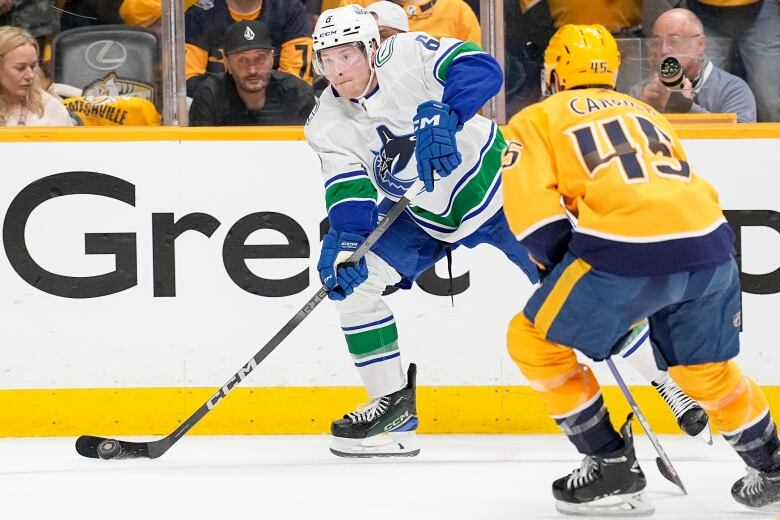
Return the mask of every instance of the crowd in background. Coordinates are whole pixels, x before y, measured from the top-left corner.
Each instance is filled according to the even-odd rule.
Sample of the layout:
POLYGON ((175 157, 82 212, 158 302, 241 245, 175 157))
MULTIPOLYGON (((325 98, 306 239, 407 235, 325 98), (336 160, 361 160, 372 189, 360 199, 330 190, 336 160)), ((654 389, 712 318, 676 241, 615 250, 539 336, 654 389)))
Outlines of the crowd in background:
MULTIPOLYGON (((619 88, 666 113, 734 113, 738 122, 780 122, 780 0, 504 0, 504 58, 507 116, 542 98, 539 80, 544 50, 555 29, 568 23, 601 23, 619 39, 623 56, 619 88)), ((311 34, 320 12, 354 2, 374 12, 383 39, 399 32, 422 31, 436 38, 450 37, 481 44, 480 0, 185 0, 185 70, 190 124, 196 126, 263 125, 302 125, 327 81, 313 72, 311 34)), ((41 125, 156 125, 161 123, 160 0, 0 0, 0 126, 41 125), (124 43, 112 48, 110 40, 124 43)))

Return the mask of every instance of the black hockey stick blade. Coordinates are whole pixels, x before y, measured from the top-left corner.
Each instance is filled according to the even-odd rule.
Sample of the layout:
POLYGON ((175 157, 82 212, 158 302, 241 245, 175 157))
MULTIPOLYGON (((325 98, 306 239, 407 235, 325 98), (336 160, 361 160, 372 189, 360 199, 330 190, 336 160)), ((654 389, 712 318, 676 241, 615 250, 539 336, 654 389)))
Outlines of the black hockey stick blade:
MULTIPOLYGON (((675 476, 672 475, 660 456, 656 458, 656 464, 661 475, 668 480, 673 483, 678 484, 675 481, 675 476)), ((684 490, 684 485, 683 488, 684 490)))
POLYGON ((151 458, 149 446, 152 443, 139 443, 86 435, 78 437, 76 444, 76 449, 79 454, 85 457, 105 460, 114 459, 151 458))
MULTIPOLYGON (((165 438, 145 443, 140 443, 87 435, 79 437, 76 442, 76 451, 84 457, 103 460, 145 458, 155 459, 161 456, 218 404, 225 398, 230 391, 241 382, 292 332, 323 300, 327 299, 327 289, 323 285, 286 324, 235 374, 189 417, 165 438)), ((423 182, 418 178, 407 191, 408 195, 396 202, 377 226, 349 257, 346 262, 357 262, 362 258, 410 203, 412 198, 423 189, 423 182)))

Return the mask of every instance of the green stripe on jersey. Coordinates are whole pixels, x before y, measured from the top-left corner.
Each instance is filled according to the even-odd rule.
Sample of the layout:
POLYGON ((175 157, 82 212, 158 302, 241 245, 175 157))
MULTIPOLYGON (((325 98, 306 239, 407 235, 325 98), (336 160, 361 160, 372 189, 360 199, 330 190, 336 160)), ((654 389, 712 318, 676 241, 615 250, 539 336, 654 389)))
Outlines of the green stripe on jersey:
POLYGON ((469 52, 485 52, 479 46, 471 42, 463 42, 453 50, 449 54, 438 67, 435 73, 438 78, 441 82, 445 82, 446 78, 446 71, 454 60, 460 55, 469 52))
POLYGON ((325 198, 327 211, 330 211, 333 206, 346 199, 359 199, 376 201, 377 197, 377 191, 367 175, 340 182, 336 182, 332 184, 326 189, 325 198))
POLYGON ((345 335, 349 351, 354 356, 359 357, 363 357, 389 351, 398 350, 397 344, 398 336, 396 324, 392 324, 372 330, 345 335))
POLYGON ((501 167, 503 151, 506 147, 506 143, 500 131, 497 130, 493 142, 484 157, 479 171, 469 179, 456 195, 448 213, 441 215, 436 214, 415 206, 411 206, 410 210, 418 217, 443 226, 455 229, 459 227, 464 217, 482 204, 491 189, 494 185, 497 177, 501 175, 501 167))

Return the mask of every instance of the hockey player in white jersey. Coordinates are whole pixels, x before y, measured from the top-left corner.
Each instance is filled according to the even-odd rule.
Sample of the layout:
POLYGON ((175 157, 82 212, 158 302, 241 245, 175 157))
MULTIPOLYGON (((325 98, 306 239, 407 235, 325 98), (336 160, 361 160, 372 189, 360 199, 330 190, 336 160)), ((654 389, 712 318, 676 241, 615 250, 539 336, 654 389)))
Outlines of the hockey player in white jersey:
MULTIPOLYGON (((476 113, 499 89, 504 77, 497 62, 475 44, 447 38, 437 40, 424 33, 402 33, 387 39, 381 44, 375 18, 362 7, 351 5, 322 12, 313 33, 315 69, 330 81, 305 125, 306 138, 321 160, 330 230, 323 240, 318 270, 336 306, 351 355, 372 401, 332 423, 331 451, 339 457, 413 456, 420 452, 414 434, 418 424, 415 393, 416 368, 412 363, 405 374, 402 364, 394 315, 381 296, 386 286, 409 288, 416 278, 453 248, 486 243, 498 248, 536 284, 538 271, 507 226, 501 196, 501 161, 506 145, 498 126, 476 113), (391 204, 401 198, 418 177, 425 182, 425 191, 414 195, 412 203, 357 265, 340 265, 377 224, 381 197, 391 204)), ((707 416, 693 403, 698 421, 707 416)))

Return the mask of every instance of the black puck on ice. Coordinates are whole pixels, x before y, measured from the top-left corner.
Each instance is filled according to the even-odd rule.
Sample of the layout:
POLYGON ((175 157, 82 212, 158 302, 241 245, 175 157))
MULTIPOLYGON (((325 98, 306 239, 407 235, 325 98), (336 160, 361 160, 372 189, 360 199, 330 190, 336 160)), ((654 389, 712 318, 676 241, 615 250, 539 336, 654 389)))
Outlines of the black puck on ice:
POLYGON ((99 444, 97 450, 98 456, 102 459, 109 459, 113 458, 118 455, 121 449, 119 442, 111 439, 106 439, 99 444))

